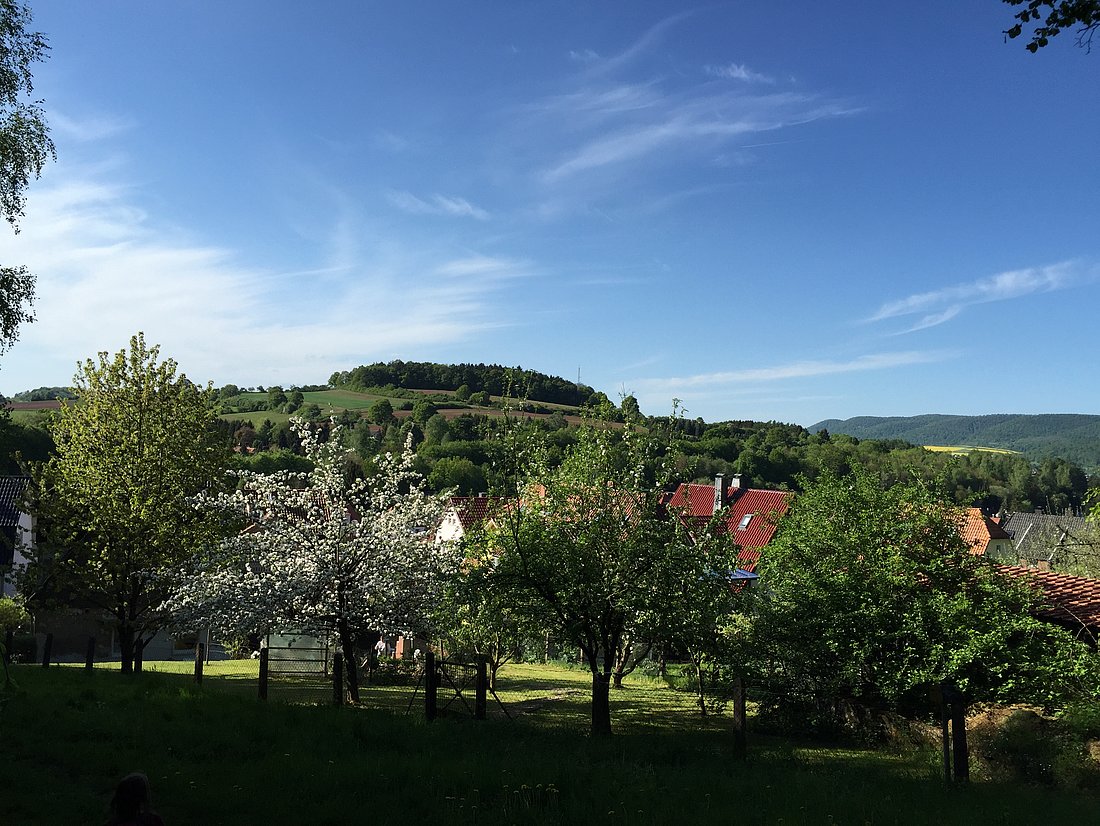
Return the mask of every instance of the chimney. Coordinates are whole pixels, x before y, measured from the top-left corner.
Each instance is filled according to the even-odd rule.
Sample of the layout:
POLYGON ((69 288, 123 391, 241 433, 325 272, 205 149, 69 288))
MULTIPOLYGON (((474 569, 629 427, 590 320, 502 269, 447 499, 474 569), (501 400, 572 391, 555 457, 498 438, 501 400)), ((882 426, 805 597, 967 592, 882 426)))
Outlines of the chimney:
POLYGON ((714 492, 712 514, 716 513, 725 505, 725 488, 724 477, 722 473, 718 473, 715 477, 714 484, 714 492))
POLYGON ((733 475, 731 479, 731 489, 740 491, 742 488, 742 478, 740 473, 733 475))

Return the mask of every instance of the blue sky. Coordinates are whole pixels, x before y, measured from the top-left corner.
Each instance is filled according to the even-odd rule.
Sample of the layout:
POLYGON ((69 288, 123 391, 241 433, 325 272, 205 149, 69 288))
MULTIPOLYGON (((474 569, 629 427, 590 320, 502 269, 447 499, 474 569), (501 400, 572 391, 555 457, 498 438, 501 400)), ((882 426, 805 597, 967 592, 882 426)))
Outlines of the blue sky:
POLYGON ((388 359, 505 363, 581 380, 613 396, 634 392, 646 414, 666 413, 678 397, 692 417, 798 422, 866 415, 1100 412, 1093 339, 1100 296, 1099 54, 1085 54, 1066 35, 1035 56, 1001 36, 1012 10, 1001 2, 733 2, 694 6, 663 2, 469 3, 287 2, 32 2, 36 26, 50 37, 53 56, 36 70, 36 95, 45 99, 60 158, 32 188, 21 234, 0 233, 0 261, 28 264, 38 276, 37 320, 0 362, 0 392, 69 383, 79 360, 121 347, 140 329, 195 380, 251 385, 323 383, 336 370, 388 359))

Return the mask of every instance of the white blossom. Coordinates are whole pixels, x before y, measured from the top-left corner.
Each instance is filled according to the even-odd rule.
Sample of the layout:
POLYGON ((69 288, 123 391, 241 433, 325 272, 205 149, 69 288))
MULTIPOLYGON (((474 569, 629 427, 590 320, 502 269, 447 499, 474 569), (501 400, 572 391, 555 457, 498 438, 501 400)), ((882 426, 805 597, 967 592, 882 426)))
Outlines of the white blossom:
POLYGON ((301 419, 291 420, 314 469, 310 473, 240 473, 237 490, 217 497, 219 506, 242 517, 247 527, 225 541, 199 564, 167 603, 178 627, 211 627, 216 631, 242 633, 294 631, 325 635, 337 630, 405 632, 419 630, 422 619, 436 603, 444 578, 453 572, 459 560, 454 549, 431 541, 446 499, 426 492, 412 466, 414 455, 409 443, 401 455, 384 454, 371 478, 345 481, 346 450, 342 443, 342 429, 334 425, 326 442, 301 419))

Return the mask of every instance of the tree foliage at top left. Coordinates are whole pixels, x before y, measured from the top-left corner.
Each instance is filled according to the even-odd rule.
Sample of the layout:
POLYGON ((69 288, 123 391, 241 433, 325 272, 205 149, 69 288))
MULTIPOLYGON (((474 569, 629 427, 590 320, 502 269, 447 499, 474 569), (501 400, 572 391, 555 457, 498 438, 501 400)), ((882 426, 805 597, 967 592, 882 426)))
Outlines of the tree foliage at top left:
MULTIPOLYGON (((45 59, 49 49, 46 37, 41 33, 28 30, 33 16, 27 6, 14 0, 0 0, 0 212, 17 233, 19 220, 24 214, 27 188, 32 178, 38 178, 49 159, 56 158, 56 149, 50 136, 41 101, 29 99, 33 89, 32 64, 45 59)), ((34 278, 25 267, 0 267, 0 355, 17 340, 19 324, 35 319, 30 308, 34 297, 34 278)))

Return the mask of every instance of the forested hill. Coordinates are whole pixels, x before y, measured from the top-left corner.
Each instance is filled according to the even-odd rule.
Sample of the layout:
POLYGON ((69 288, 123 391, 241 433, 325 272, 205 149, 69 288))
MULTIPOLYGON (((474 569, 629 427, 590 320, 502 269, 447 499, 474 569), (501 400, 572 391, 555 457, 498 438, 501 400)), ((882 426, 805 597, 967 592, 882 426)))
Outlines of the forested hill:
POLYGON ((387 387, 424 390, 444 390, 453 391, 463 387, 474 393, 483 391, 496 396, 508 394, 536 401, 575 406, 587 404, 595 393, 592 387, 519 367, 509 367, 493 364, 461 364, 453 365, 423 362, 409 362, 396 360, 386 363, 378 363, 356 367, 352 370, 334 373, 329 380, 330 387, 361 391, 387 387))
POLYGON ((970 416, 928 414, 909 417, 857 417, 845 420, 832 419, 819 422, 809 428, 813 433, 826 428, 831 433, 851 435, 861 439, 901 439, 920 445, 968 445, 1016 450, 1034 458, 1059 456, 1091 469, 1100 468, 1100 416, 1080 414, 1043 414, 1039 415, 1005 414, 970 416))

